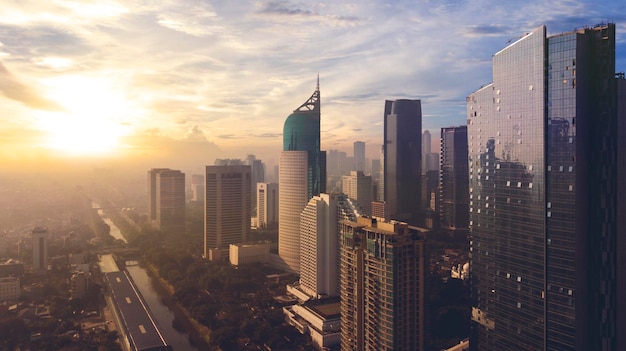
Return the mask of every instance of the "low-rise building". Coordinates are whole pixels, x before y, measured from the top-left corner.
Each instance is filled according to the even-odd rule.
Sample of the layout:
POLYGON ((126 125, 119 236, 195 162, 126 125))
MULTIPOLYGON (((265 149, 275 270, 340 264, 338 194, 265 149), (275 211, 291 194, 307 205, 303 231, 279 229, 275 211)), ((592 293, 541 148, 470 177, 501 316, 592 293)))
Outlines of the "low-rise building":
POLYGON ((310 336, 315 345, 322 349, 340 344, 341 335, 340 326, 340 301, 339 297, 335 297, 319 300, 312 300, 300 305, 298 304, 291 306, 283 307, 283 311, 287 317, 289 323, 298 329, 302 334, 310 336))
POLYGON ((21 294, 21 286, 19 278, 15 277, 5 277, 0 279, 0 302, 16 300, 20 298, 21 294))
POLYGON ((247 244, 229 244, 229 259, 231 264, 237 266, 241 264, 254 263, 266 263, 269 261, 270 245, 270 241, 247 244))

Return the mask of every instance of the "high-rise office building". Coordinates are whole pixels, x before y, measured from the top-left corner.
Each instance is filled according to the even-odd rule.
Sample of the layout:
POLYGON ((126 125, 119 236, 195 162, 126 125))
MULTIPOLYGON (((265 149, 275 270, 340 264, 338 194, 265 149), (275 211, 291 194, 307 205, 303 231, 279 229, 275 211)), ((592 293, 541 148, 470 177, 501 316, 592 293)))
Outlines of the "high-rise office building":
POLYGON ((158 173, 164 170, 168 170, 168 168, 153 168, 147 172, 148 194, 148 215, 149 219, 153 224, 157 219, 157 192, 156 177, 158 173))
POLYGON ((366 215, 371 215, 372 189, 372 177, 364 175, 363 171, 351 171, 350 175, 342 177, 342 192, 347 195, 350 199, 355 200, 358 204, 360 213, 366 215))
POLYGON ((33 264, 33 272, 44 272, 47 270, 48 254, 48 232, 47 228, 35 227, 32 231, 33 264))
POLYGON ((352 170, 361 171, 365 171, 366 162, 365 153, 365 142, 360 141, 356 141, 353 145, 354 152, 353 157, 354 155, 354 169, 352 170))
POLYGON ((447 127, 441 128, 441 151, 439 181, 440 199, 439 203, 440 207, 440 224, 442 228, 451 231, 458 231, 467 232, 469 223, 468 170, 468 149, 467 126, 459 126, 457 127, 447 127))
POLYGON ((204 256, 209 259, 209 249, 222 249, 227 250, 230 244, 242 243, 247 241, 250 233, 251 205, 251 167, 247 164, 226 166, 206 166, 205 183, 205 207, 204 256))
POLYGON ((339 296, 340 279, 339 270, 339 234, 342 220, 356 220, 355 208, 351 206, 345 194, 322 194, 314 197, 308 203, 302 212, 300 230, 301 235, 300 254, 301 265, 300 274, 300 289, 305 293, 313 298, 339 296))
POLYGON ((320 150, 320 102, 319 79, 317 88, 310 98, 290 115, 285 121, 283 131, 283 150, 280 155, 279 166, 279 230, 278 247, 279 255, 293 272, 300 273, 300 232, 299 228, 300 214, 309 199, 325 191, 326 183, 326 153, 320 150))
POLYGON ((149 212, 150 218, 153 224, 157 229, 165 231, 185 231, 185 174, 177 170, 172 170, 165 168, 159 168, 148 171, 149 206, 149 212))
POLYGON ((265 181, 265 166, 263 162, 255 157, 255 155, 247 155, 246 164, 251 166, 251 189, 253 190, 251 199, 252 209, 253 214, 258 216, 257 209, 257 194, 255 191, 257 187, 257 183, 261 183, 265 181))
POLYGON ((192 196, 191 200, 193 203, 202 204, 204 203, 204 175, 198 174, 193 174, 191 180, 191 190, 192 196))
POLYGON ((385 100, 384 121, 384 141, 383 150, 384 154, 383 167, 384 177, 383 181, 384 193, 384 201, 389 205, 390 219, 401 220, 413 224, 419 222, 421 211, 420 205, 421 197, 421 149, 422 123, 421 100, 412 100, 402 99, 393 101, 385 100))
POLYGON ((356 222, 342 221, 340 255, 341 293, 341 350, 398 350, 415 351, 424 350, 424 264, 424 231, 397 221, 382 222, 373 218, 359 217, 356 222))
POLYGON ((615 24, 605 24, 547 37, 544 25, 511 44, 493 56, 493 82, 467 96, 469 162, 471 299, 472 305, 470 346, 471 350, 619 350, 618 337, 626 328, 617 324, 624 309, 617 292, 623 278, 616 273, 622 270, 623 253, 617 250, 623 239, 618 233, 618 207, 624 200, 617 198, 618 173, 617 140, 618 129, 615 69, 615 24))
POLYGON ((257 191, 257 208, 258 226, 261 228, 275 228, 278 223, 278 183, 257 183, 256 193, 257 191))

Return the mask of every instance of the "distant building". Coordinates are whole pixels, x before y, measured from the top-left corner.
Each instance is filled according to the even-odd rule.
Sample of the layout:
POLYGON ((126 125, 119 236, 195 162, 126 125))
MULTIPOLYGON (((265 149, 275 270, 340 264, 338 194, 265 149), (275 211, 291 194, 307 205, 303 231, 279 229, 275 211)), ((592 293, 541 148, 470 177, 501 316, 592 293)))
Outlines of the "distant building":
POLYGON ((275 228, 278 223, 278 216, 279 212, 278 207, 278 201, 279 197, 278 190, 278 183, 257 183, 256 189, 257 197, 257 209, 258 227, 266 229, 269 228, 275 228))
POLYGON ((200 204, 204 204, 204 197, 205 193, 204 188, 204 175, 194 174, 192 177, 191 189, 192 195, 191 201, 200 204))
POLYGON ((371 206, 371 215, 372 217, 376 217, 384 219, 388 219, 389 212, 389 208, 387 203, 384 201, 372 201, 371 206))
POLYGON ((420 221, 421 209, 420 205, 421 177, 421 150, 422 122, 421 101, 402 99, 393 101, 385 100, 384 119, 384 139, 383 150, 384 154, 383 167, 384 177, 383 181, 384 191, 384 200, 389 206, 389 218, 414 224, 420 221))
POLYGON ((17 277, 24 275, 24 265, 22 262, 11 259, 9 259, 4 262, 0 263, 0 278, 12 276, 17 277))
POLYGON ((76 272, 71 275, 70 281, 70 295, 72 299, 82 299, 86 297, 90 287, 91 278, 89 273, 81 272, 76 272))
POLYGON ((467 125, 466 126, 450 127, 441 128, 441 159, 439 183, 440 195, 440 224, 443 229, 451 231, 460 231, 464 233, 468 231, 469 221, 469 186, 467 125))
POLYGON ((361 171, 351 171, 350 175, 342 177, 342 192, 347 195, 351 199, 356 200, 356 201, 361 209, 361 213, 367 215, 371 215, 372 189, 372 180, 371 176, 367 176, 361 171))
POLYGON ((252 263, 268 263, 270 250, 270 242, 264 242, 260 243, 238 244, 229 244, 229 259, 231 264, 235 266, 252 263))
POLYGON ((32 231, 32 236, 33 244, 32 242, 33 254, 33 271, 39 273, 47 271, 48 257, 48 232, 47 228, 35 227, 32 231))
POLYGON ((0 279, 0 302, 18 300, 21 296, 21 288, 20 279, 16 277, 5 277, 0 279))
POLYGON ((354 166, 353 170, 360 171, 364 172, 366 164, 365 165, 366 160, 365 155, 365 142, 360 141, 356 141, 353 145, 354 151, 354 166))
POLYGON ((157 229, 165 231, 185 231, 185 174, 178 170, 174 170, 159 168, 148 171, 149 193, 149 210, 152 221, 157 229))
POLYGON ((257 192, 256 194, 257 183, 261 183, 265 182, 265 165, 260 159, 256 159, 255 155, 247 155, 246 162, 247 165, 250 165, 251 169, 251 189, 253 190, 252 194, 251 199, 252 212, 254 216, 258 216, 257 201, 257 192))
POLYGON ((251 204, 250 198, 251 194, 251 167, 247 165, 228 165, 224 166, 206 166, 205 182, 204 257, 210 259, 209 250, 214 249, 225 250, 227 256, 230 244, 244 243, 248 240, 250 232, 251 204))
POLYGON ((356 222, 346 221, 342 222, 341 237, 341 350, 424 350, 424 303, 425 297, 424 282, 425 276, 424 239, 424 230, 410 226, 406 223, 391 221, 387 222, 379 221, 374 218, 359 217, 356 222))

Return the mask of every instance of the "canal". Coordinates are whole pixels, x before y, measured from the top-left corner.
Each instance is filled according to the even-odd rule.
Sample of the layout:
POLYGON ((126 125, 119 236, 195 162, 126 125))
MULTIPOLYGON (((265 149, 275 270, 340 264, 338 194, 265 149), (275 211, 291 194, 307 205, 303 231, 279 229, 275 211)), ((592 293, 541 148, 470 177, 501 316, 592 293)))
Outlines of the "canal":
MULTIPOLYGON (((173 312, 163 303, 161 298, 155 289, 153 283, 144 268, 138 265, 129 265, 126 268, 133 281, 139 290, 149 308, 150 311, 157 322, 160 330, 168 344, 172 347, 173 351, 188 351, 199 350, 189 340, 188 333, 177 330, 174 326, 175 317, 173 312)), ((127 242, 119 229, 109 218, 105 218, 101 209, 97 210, 101 217, 110 227, 110 234, 117 239, 127 242)), ((94 202, 92 208, 99 208, 98 204, 94 202)))

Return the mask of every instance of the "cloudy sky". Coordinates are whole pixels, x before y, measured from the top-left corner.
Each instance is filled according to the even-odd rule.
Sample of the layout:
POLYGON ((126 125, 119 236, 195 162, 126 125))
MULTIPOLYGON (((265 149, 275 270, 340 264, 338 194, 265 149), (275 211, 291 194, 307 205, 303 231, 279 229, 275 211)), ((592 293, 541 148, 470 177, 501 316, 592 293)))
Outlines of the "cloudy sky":
POLYGON ((466 95, 491 81, 491 56, 512 41, 545 23, 550 35, 611 20, 617 25, 617 71, 626 71, 626 15, 623 1, 524 0, 303 1, 111 0, 107 1, 55 0, 5 0, 0 8, 0 160, 6 164, 17 164, 60 156, 95 159, 99 157, 139 157, 152 160, 172 158, 210 163, 217 156, 242 158, 250 152, 271 162, 278 156, 284 119, 313 93, 319 73, 322 104, 322 148, 352 152, 352 143, 358 139, 367 142, 369 155, 375 157, 381 141, 384 99, 412 98, 422 100, 423 128, 437 136, 439 127, 464 124, 466 95))

